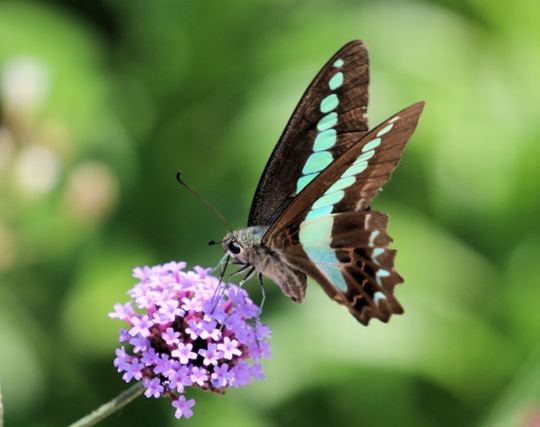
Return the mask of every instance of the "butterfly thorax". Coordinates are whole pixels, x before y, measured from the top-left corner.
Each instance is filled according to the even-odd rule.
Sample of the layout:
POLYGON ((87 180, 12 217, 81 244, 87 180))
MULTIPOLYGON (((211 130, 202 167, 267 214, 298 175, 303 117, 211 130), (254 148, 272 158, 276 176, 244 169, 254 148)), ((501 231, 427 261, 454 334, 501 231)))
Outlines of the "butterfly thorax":
POLYGON ((269 278, 276 283, 289 298, 296 302, 302 302, 305 296, 307 276, 302 272, 289 265, 283 257, 277 252, 272 250, 263 244, 262 239, 268 228, 267 226, 253 226, 229 232, 223 239, 222 244, 224 251, 234 259, 236 264, 242 265, 244 267, 251 266, 256 272, 269 278))

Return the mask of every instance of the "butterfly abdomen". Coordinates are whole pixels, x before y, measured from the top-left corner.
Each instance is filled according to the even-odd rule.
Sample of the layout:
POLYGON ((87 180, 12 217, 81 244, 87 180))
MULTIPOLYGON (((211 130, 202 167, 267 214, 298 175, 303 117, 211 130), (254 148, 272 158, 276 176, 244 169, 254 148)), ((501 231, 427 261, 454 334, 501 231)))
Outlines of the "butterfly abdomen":
POLYGON ((307 283, 307 279, 306 274, 285 262, 278 252, 272 251, 263 246, 255 246, 253 250, 251 261, 256 270, 276 283, 285 295, 295 302, 302 302, 305 298, 307 283))

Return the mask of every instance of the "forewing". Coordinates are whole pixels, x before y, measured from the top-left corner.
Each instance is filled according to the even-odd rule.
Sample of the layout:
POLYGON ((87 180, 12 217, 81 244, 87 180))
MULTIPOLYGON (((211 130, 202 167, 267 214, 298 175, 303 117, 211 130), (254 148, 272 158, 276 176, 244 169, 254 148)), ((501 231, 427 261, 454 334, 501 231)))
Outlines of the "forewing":
POLYGON ((270 225, 299 192, 318 176, 320 172, 324 169, 364 135, 368 128, 366 114, 367 110, 369 77, 367 48, 362 41, 356 40, 349 43, 337 52, 323 67, 308 87, 294 111, 266 165, 254 196, 248 220, 248 225, 270 225))
POLYGON ((345 153, 326 168, 311 182, 304 189, 287 207, 271 225, 262 240, 271 246, 276 237, 285 230, 304 221, 342 211, 365 209, 384 184, 390 179, 390 175, 397 166, 406 143, 414 131, 425 102, 418 102, 397 113, 373 129, 348 149, 345 153))

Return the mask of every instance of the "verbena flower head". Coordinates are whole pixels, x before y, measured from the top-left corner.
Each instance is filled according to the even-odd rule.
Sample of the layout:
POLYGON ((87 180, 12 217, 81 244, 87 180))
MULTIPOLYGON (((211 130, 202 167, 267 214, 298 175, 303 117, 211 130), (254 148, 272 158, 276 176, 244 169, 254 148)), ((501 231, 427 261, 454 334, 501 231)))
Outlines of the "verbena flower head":
POLYGON ((147 397, 170 397, 177 417, 191 418, 194 399, 186 399, 184 393, 188 387, 196 387, 203 390, 223 393, 229 387, 239 387, 249 385, 253 379, 263 379, 261 359, 270 357, 269 339, 271 331, 259 321, 260 308, 251 301, 246 291, 233 284, 220 285, 217 278, 209 274, 209 269, 195 267, 193 271, 184 271, 186 264, 182 262, 172 262, 152 267, 135 268, 132 275, 140 281, 128 292, 133 301, 123 304, 116 304, 109 316, 127 322, 127 327, 120 330, 120 346, 116 351, 114 366, 122 373, 124 381, 142 380, 147 397))

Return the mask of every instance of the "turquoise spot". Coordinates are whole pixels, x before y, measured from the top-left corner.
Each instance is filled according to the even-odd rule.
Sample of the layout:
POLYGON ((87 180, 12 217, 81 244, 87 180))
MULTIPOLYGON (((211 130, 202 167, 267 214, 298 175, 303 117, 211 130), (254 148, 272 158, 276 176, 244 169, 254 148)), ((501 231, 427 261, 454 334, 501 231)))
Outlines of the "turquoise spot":
POLYGON ((309 254, 311 261, 315 263, 336 264, 336 256, 334 250, 330 248, 324 250, 311 250, 309 254))
POLYGON ((373 301, 377 304, 382 300, 385 300, 386 298, 386 297, 382 292, 378 291, 374 293, 373 297, 373 301))
POLYGON ((343 59, 340 58, 336 60, 333 64, 333 65, 335 68, 339 68, 343 66, 344 64, 344 63, 343 59))
POLYGON ((375 243, 374 242, 377 237, 380 233, 379 230, 376 230, 372 231, 369 238, 369 243, 368 241, 369 246, 374 246, 375 243))
POLYGON ((311 154, 303 168, 303 174, 306 175, 323 170, 325 168, 334 160, 331 153, 327 151, 322 151, 311 154))
POLYGON ((343 178, 356 175, 362 172, 367 168, 368 164, 366 161, 358 163, 355 163, 346 170, 341 176, 343 178))
POLYGON ((325 206, 315 209, 310 210, 306 216, 306 220, 309 220, 323 216, 331 214, 333 209, 333 205, 328 205, 330 206, 325 206))
POLYGON ((382 248, 375 248, 373 251, 373 256, 376 257, 377 257, 384 253, 384 249, 382 248))
POLYGON ((305 220, 300 224, 299 237, 300 241, 304 246, 304 250, 326 250, 330 247, 332 229, 334 220, 332 215, 322 216, 318 218, 310 220, 305 220))
POLYGON ((328 194, 339 190, 342 190, 352 185, 356 181, 356 177, 350 176, 352 177, 341 178, 332 185, 324 194, 328 194))
POLYGON ((316 173, 312 173, 314 174, 305 175, 300 178, 297 182, 297 185, 296 194, 300 193, 318 174, 316 173))
POLYGON ((376 281, 381 287, 382 285, 380 279, 384 277, 388 277, 390 274, 390 272, 386 270, 382 269, 381 269, 377 271, 375 277, 376 275, 376 281))
POLYGON ((373 149, 377 147, 381 144, 381 140, 380 138, 376 138, 366 144, 362 149, 362 152, 366 152, 373 149))
POLYGON ((345 281, 338 266, 339 262, 334 251, 330 248, 332 228, 334 219, 332 215, 326 215, 313 220, 305 220, 300 225, 299 238, 304 250, 308 256, 316 265, 319 270, 339 289, 345 292, 348 289, 345 281))
POLYGON ((327 113, 333 110, 338 106, 339 102, 338 98, 336 94, 330 94, 323 99, 320 104, 320 111, 323 113, 327 113))
POLYGON ((325 150, 334 146, 337 140, 337 133, 335 129, 327 129, 316 136, 313 149, 314 151, 318 151, 325 150))
POLYGON ((382 248, 375 248, 373 251, 372 255, 372 259, 375 263, 379 264, 378 263, 377 257, 383 254, 384 253, 384 249, 382 248))
POLYGON ((333 205, 341 200, 344 196, 344 192, 341 190, 328 194, 324 195, 315 202, 312 207, 312 210, 314 210, 324 206, 333 205))
POLYGON ((319 121, 317 125, 317 128, 319 131, 323 131, 333 127, 337 124, 337 119, 338 117, 336 112, 332 112, 322 117, 319 121))
POLYGON ((329 83, 329 87, 331 90, 335 90, 340 87, 343 83, 344 77, 342 72, 338 72, 330 79, 329 83))
POLYGON ((372 150, 370 150, 364 153, 365 154, 360 155, 354 163, 355 164, 365 161, 369 160, 370 158, 374 156, 375 152, 372 150))
POLYGON ((379 131, 376 136, 379 137, 380 137, 387 133, 393 128, 393 124, 391 123, 379 131))
MULTIPOLYGON (((317 266, 340 291, 346 292, 348 288, 341 271, 339 267, 335 265, 324 265, 317 265, 317 266)), ((337 257, 336 260, 337 262, 337 257)))

